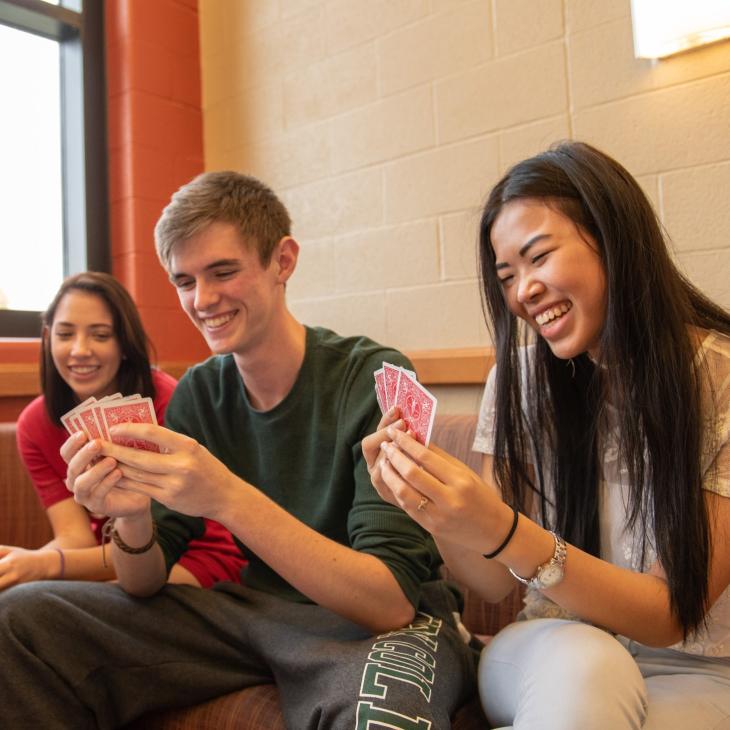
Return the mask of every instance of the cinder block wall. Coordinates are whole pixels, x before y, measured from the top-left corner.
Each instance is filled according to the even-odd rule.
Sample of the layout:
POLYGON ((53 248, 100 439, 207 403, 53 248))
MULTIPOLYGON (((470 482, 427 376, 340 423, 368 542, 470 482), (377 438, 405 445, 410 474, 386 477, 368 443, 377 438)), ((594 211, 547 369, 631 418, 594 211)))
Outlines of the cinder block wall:
POLYGON ((708 293, 730 307, 730 253, 728 195, 730 188, 730 42, 723 43, 654 63, 633 58, 630 0, 200 0, 205 157, 206 169, 234 168, 269 181, 289 205, 302 251, 300 267, 289 288, 293 310, 306 322, 328 325, 344 333, 363 333, 405 349, 471 346, 487 343, 476 282, 475 239, 479 206, 490 187, 510 164, 566 136, 587 140, 615 156, 640 179, 672 237, 681 266, 708 293))

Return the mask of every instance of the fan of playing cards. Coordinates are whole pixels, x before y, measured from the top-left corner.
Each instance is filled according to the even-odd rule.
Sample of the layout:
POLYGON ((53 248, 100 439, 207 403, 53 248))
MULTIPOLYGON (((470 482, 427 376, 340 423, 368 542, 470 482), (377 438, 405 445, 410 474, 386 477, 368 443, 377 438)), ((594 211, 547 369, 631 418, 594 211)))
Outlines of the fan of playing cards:
POLYGON ((100 438, 121 445, 150 451, 159 452, 158 446, 148 441, 110 436, 109 430, 112 426, 122 423, 148 423, 157 425, 156 415, 151 398, 141 396, 137 394, 124 397, 120 392, 97 400, 92 396, 61 417, 61 421, 70 435, 78 431, 83 431, 89 440, 100 438))
POLYGON ((414 372, 383 361, 383 367, 374 372, 376 397, 383 414, 394 406, 398 406, 401 416, 405 422, 407 429, 413 431, 417 440, 428 447, 436 411, 437 399, 428 390, 419 383, 414 372))

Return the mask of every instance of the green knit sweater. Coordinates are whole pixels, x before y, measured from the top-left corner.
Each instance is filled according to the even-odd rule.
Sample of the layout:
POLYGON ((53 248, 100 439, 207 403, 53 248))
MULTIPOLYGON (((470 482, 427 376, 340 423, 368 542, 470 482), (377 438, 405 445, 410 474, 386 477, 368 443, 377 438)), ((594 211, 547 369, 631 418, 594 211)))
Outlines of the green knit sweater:
MULTIPOLYGON (((420 583, 436 578, 440 559, 432 539, 401 510, 384 502, 372 487, 361 448, 361 438, 374 431, 380 416, 375 396, 373 373, 384 360, 412 368, 405 356, 363 337, 344 338, 324 328, 307 328, 305 358, 293 388, 280 404, 265 413, 252 408, 232 355, 215 356, 189 370, 179 383, 166 411, 166 426, 196 439, 238 476, 255 486, 293 515, 328 538, 359 551, 377 556, 388 566, 413 606, 418 606, 420 583)), ((203 520, 186 516, 156 504, 152 507, 168 569, 179 559, 189 541, 203 534, 203 520)), ((237 539, 249 562, 242 579, 248 586, 296 601, 309 601, 237 539)))

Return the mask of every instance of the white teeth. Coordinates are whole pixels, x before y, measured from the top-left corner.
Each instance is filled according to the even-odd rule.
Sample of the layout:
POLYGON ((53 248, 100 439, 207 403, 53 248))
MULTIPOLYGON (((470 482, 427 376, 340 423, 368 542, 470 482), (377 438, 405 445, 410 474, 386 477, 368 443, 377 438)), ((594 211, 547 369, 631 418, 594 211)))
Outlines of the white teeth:
POLYGON ((555 319, 559 318, 570 310, 572 306, 570 303, 563 303, 550 309, 546 310, 535 317, 537 324, 541 326, 555 319))
POLYGON ((204 325, 208 328, 215 328, 219 327, 223 325, 232 319, 235 315, 235 313, 231 313, 217 317, 209 318, 204 321, 204 325))
POLYGON ((87 374, 95 371, 98 368, 95 366, 83 366, 85 367, 77 366, 72 366, 70 369, 72 372, 80 374, 87 374))

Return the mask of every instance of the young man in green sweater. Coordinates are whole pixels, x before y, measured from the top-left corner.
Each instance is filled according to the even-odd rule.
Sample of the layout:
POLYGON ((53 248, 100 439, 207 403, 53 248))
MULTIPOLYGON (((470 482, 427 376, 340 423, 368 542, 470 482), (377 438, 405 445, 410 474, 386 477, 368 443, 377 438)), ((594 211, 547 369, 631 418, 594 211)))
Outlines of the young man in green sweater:
POLYGON ((31 584, 0 596, 0 653, 16 669, 0 694, 0 727, 33 721, 46 728, 61 727, 71 709, 77 727, 118 727, 150 710, 199 702, 247 686, 276 681, 287 725, 292 728, 442 728, 474 686, 474 657, 454 626, 455 597, 437 575, 440 560, 431 540, 405 513, 381 500, 371 485, 359 442, 379 423, 372 372, 385 360, 410 367, 407 358, 364 337, 344 338, 326 329, 304 327, 288 310, 284 291, 299 256, 286 209, 270 189, 251 177, 230 173, 206 173, 177 191, 155 228, 157 251, 184 309, 216 355, 184 375, 166 411, 166 427, 125 423, 113 435, 152 441, 162 453, 128 448, 108 442, 69 438, 62 451, 69 464, 68 486, 88 509, 116 518, 109 551, 120 585, 31 584), (224 583, 209 591, 166 585, 167 573, 192 539, 201 536, 205 516, 228 527, 249 560, 242 586, 224 583))

